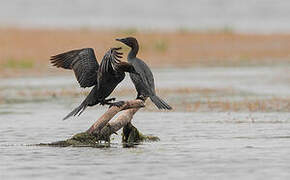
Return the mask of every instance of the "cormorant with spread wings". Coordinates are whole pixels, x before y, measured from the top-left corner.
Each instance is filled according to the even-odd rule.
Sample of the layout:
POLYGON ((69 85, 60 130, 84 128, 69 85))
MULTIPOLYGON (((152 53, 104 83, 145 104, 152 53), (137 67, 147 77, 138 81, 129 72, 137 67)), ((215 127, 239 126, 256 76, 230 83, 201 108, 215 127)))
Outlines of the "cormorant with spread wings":
POLYGON ((51 57, 50 59, 53 66, 60 67, 65 69, 69 69, 73 70, 76 78, 82 88, 90 87, 94 86, 89 94, 81 104, 65 117, 62 119, 64 120, 72 116, 80 115, 88 106, 93 106, 99 104, 103 105, 107 104, 111 106, 121 106, 123 102, 121 101, 113 103, 109 101, 115 101, 115 98, 106 99, 113 91, 119 83, 123 80, 125 76, 125 72, 128 72, 138 74, 130 63, 120 61, 120 58, 122 58, 122 53, 118 52, 121 48, 111 48, 104 56, 99 66, 93 48, 85 48, 83 49, 74 50, 59 54, 51 57))

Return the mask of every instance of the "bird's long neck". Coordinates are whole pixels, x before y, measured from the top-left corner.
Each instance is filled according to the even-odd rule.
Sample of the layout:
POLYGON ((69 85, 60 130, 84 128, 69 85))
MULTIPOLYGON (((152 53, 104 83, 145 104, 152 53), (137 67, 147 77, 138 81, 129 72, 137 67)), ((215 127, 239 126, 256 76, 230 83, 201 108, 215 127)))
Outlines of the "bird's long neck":
POLYGON ((139 50, 139 45, 138 44, 134 45, 132 48, 131 46, 131 51, 129 52, 128 57, 130 59, 135 58, 139 50))

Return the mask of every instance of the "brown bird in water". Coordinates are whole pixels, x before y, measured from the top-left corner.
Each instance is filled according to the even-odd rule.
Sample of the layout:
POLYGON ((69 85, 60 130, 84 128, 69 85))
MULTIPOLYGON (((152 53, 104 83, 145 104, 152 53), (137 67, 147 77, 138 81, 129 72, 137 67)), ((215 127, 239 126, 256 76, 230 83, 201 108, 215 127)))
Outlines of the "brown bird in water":
POLYGON ((131 73, 138 74, 135 69, 131 64, 126 62, 120 61, 120 58, 122 58, 122 53, 118 52, 121 48, 111 48, 104 56, 99 66, 93 48, 85 48, 83 49, 74 50, 59 54, 51 57, 50 60, 53 66, 60 67, 65 69, 69 69, 73 70, 76 78, 82 88, 90 87, 94 86, 89 94, 81 104, 65 117, 62 119, 64 120, 72 116, 80 115, 88 106, 93 106, 99 104, 103 105, 107 104, 111 106, 119 106, 123 105, 124 101, 115 102, 113 103, 109 101, 115 101, 115 98, 106 99, 113 91, 119 83, 123 80, 125 76, 125 72, 129 72, 131 73))

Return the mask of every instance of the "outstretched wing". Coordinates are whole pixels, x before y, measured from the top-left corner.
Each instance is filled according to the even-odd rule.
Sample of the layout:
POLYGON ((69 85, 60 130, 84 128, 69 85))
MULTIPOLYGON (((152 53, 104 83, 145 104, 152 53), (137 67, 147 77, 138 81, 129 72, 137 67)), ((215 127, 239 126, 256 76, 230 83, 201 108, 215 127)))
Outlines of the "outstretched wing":
POLYGON ((99 66, 99 65, 96 59, 94 51, 92 48, 83 48, 85 49, 74 50, 59 54, 51 57, 50 60, 53 66, 60 67, 66 69, 72 69, 74 72, 75 76, 81 87, 85 88, 86 87, 90 87, 97 84, 97 74, 99 66))
POLYGON ((117 51, 121 49, 121 47, 118 48, 113 48, 109 49, 105 55, 104 56, 100 64, 99 72, 102 74, 103 73, 111 72, 112 71, 116 70, 116 68, 120 62, 121 62, 119 58, 122 58, 122 55, 123 53, 117 51))

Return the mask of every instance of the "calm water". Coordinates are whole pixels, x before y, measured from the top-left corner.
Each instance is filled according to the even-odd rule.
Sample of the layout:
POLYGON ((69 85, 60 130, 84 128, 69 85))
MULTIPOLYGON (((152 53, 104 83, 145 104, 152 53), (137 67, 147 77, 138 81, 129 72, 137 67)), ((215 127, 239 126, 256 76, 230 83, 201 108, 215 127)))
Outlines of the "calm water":
POLYGON ((193 0, 195 1, 185 0, 178 1, 170 0, 148 0, 144 1, 126 0, 119 1, 111 0, 41 0, 15 0, 11 1, 0 1, 0 23, 2 26, 11 25, 30 27, 48 27, 52 28, 57 27, 67 28, 72 27, 90 27, 94 28, 103 27, 120 27, 124 28, 133 27, 149 29, 193 29, 197 30, 220 29, 234 30, 238 31, 270 33, 273 32, 290 32, 290 13, 289 9, 290 5, 290 1, 284 0, 193 0))
MULTIPOLYGON (((132 122, 143 132, 160 136, 161 142, 145 143, 134 148, 122 148, 120 141, 120 136, 114 135, 113 143, 111 148, 98 149, 94 148, 72 148, 38 147, 25 145, 43 142, 50 142, 65 139, 76 133, 84 131, 104 112, 106 108, 98 107, 87 109, 82 116, 65 121, 61 121, 62 117, 72 109, 80 100, 79 98, 46 98, 34 100, 29 97, 22 98, 22 102, 12 102, 0 105, 0 179, 90 179, 94 178, 103 179, 126 179, 130 178, 141 179, 268 179, 290 179, 290 173, 290 112, 253 113, 245 112, 210 112, 206 113, 194 112, 157 112, 139 111, 132 122)), ((158 87, 172 87, 172 74, 177 78, 188 76, 192 77, 179 82, 181 87, 201 87, 214 86, 222 88, 231 88, 256 95, 261 97, 276 96, 289 97, 289 77, 288 68, 283 67, 271 68, 241 68, 237 69, 225 68, 207 68, 180 70, 176 69, 155 71, 158 87)), ((24 84, 21 78, 15 79, 11 84, 11 79, 0 79, 1 94, 8 98, 21 99, 16 91, 25 89, 30 92, 39 89, 46 89, 76 88, 76 83, 72 76, 40 78, 27 78, 24 84)), ((129 82, 123 82, 125 86, 129 82)))

